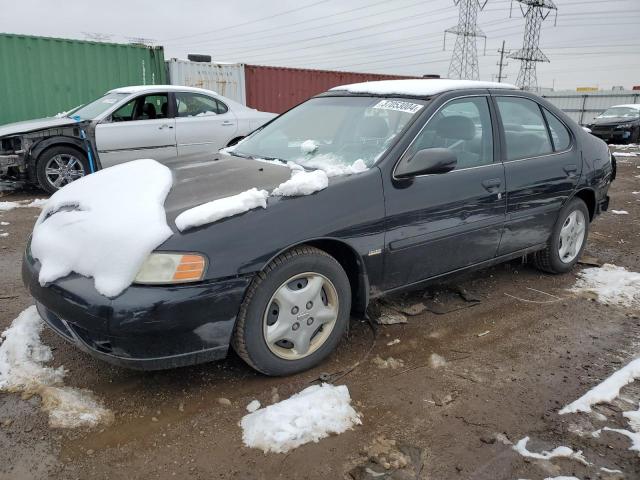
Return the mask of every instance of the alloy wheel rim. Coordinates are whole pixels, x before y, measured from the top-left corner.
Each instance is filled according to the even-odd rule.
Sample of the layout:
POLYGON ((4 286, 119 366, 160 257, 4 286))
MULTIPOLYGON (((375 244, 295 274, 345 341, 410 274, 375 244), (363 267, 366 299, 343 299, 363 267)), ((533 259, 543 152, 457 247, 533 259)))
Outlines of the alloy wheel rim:
POLYGON ((586 220, 583 212, 579 210, 575 210, 568 215, 560 231, 558 250, 560 260, 564 263, 570 263, 577 257, 584 242, 584 238, 586 230, 586 220))
POLYGON ((77 157, 69 154, 59 154, 52 157, 45 166, 45 173, 47 180, 54 188, 58 189, 85 175, 84 167, 77 157))
POLYGON ((339 305, 337 290, 331 281, 323 275, 313 272, 306 272, 294 276, 282 283, 272 296, 263 317, 263 335, 267 346, 272 353, 285 360, 297 360, 307 357, 319 349, 326 342, 335 326, 338 317, 339 305))

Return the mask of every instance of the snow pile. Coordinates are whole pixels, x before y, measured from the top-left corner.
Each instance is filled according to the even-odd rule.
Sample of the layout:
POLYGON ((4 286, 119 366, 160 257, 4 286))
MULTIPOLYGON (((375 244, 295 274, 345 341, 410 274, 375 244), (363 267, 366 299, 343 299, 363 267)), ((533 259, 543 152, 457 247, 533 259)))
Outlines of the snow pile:
POLYGON ((24 200, 18 201, 0 202, 0 211, 8 211, 12 210, 16 208, 42 208, 46 203, 49 199, 34 199, 32 200, 24 200))
POLYGON ((224 218, 240 214, 259 207, 266 208, 267 205, 266 200, 269 195, 266 190, 259 190, 254 188, 232 196, 222 198, 208 202, 187 210, 178 215, 175 221, 177 228, 181 231, 206 224, 215 222, 224 218))
POLYGON ((309 387, 285 400, 255 411, 243 417, 240 423, 243 430, 243 441, 246 446, 260 449, 266 452, 284 453, 306 443, 317 442, 333 433, 338 434, 350 429, 355 425, 361 424, 360 416, 350 405, 351 400, 347 387, 324 384, 309 387))
POLYGON ((613 155, 617 157, 632 157, 639 156, 640 154, 636 152, 613 152, 613 155))
POLYGON ((361 158, 351 164, 347 165, 342 162, 339 158, 329 154, 324 154, 322 155, 318 155, 310 159, 299 159, 298 162, 306 167, 322 170, 326 173, 328 177, 357 174, 369 170, 366 164, 361 158))
POLYGON ((627 271, 624 267, 619 267, 612 264, 605 264, 601 267, 587 268, 578 273, 578 280, 571 290, 577 293, 591 293, 596 294, 599 302, 606 304, 616 304, 629 307, 640 305, 640 273, 632 272, 627 271))
POLYGON ((442 79, 406 79, 402 80, 389 80, 365 82, 334 87, 330 90, 345 90, 352 93, 366 93, 378 95, 392 95, 394 94, 422 96, 429 96, 452 90, 480 88, 503 89, 516 89, 517 87, 513 85, 504 83, 464 80, 442 79))
POLYGON ((559 411, 560 414, 574 413, 579 412, 590 412, 593 405, 600 403, 611 402, 619 395, 621 388, 640 377, 640 357, 614 373, 604 381, 593 388, 581 397, 566 406, 559 411))
POLYGON ((309 195, 313 193, 327 188, 328 184, 328 175, 322 170, 314 170, 309 172, 293 170, 290 179, 282 183, 273 190, 272 194, 278 196, 294 196, 309 195))
POLYGON ((246 410, 251 413, 252 413, 259 409, 261 405, 259 401, 254 399, 246 406, 246 410))
POLYGON ((521 455, 525 457, 543 460, 550 460, 554 458, 567 458, 576 460, 588 466, 588 463, 582 454, 582 451, 575 451, 568 447, 564 446, 557 447, 551 451, 544 451, 540 453, 531 452, 525 447, 529 440, 529 437, 525 437, 517 442, 512 448, 521 455))
POLYGON ((305 153, 312 153, 316 151, 317 150, 319 146, 315 141, 311 140, 307 140, 301 143, 301 150, 305 153))
POLYGON ((150 253, 173 234, 167 224, 163 203, 172 185, 172 174, 168 168, 153 160, 146 159, 123 163, 76 180, 58 191, 50 198, 35 225, 31 246, 31 254, 41 262, 39 278, 41 286, 74 272, 94 278, 95 288, 106 297, 115 297, 132 283, 139 269, 150 253))
POLYGON ((628 215, 628 212, 624 210, 616 210, 612 209, 611 212, 612 214, 619 215, 628 215))
POLYGON ((33 305, 22 312, 2 334, 3 341, 0 347, 0 391, 13 392, 22 392, 26 395, 39 395, 42 399, 42 407, 49 415, 49 422, 52 427, 67 428, 86 426, 95 426, 102 423, 107 424, 113 422, 113 414, 102 406, 90 391, 63 386, 63 378, 66 373, 64 367, 52 368, 43 365, 52 360, 52 350, 40 342, 40 333, 43 327, 43 322, 33 305))

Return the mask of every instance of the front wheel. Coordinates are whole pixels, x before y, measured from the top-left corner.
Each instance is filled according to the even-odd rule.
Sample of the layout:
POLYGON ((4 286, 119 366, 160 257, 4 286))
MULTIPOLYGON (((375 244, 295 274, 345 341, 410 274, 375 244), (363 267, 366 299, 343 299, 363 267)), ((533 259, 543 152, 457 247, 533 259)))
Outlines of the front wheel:
POLYGON ((589 211, 584 201, 578 198, 573 198, 561 211, 552 233, 549 243, 545 249, 535 253, 533 259, 537 268, 550 273, 565 273, 571 270, 578 261, 586 244, 589 227, 589 211))
POLYGON ((64 186, 73 181, 84 176, 89 173, 89 167, 86 155, 80 151, 68 146, 55 146, 44 151, 38 159, 36 167, 38 184, 47 192, 52 194, 64 186))
POLYGON ((318 364, 336 348, 348 325, 351 303, 351 291, 348 277, 339 263, 324 251, 308 246, 300 246, 280 255, 255 277, 251 284, 241 307, 232 342, 234 349, 253 368, 265 374, 277 376, 293 374, 310 368, 318 364))

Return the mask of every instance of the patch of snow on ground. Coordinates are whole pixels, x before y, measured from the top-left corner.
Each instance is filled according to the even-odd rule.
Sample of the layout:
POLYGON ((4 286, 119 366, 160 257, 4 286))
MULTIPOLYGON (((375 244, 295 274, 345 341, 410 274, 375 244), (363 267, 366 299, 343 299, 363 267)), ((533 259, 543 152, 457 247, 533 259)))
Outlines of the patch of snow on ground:
POLYGON ((26 395, 39 395, 42 400, 42 407, 49 415, 49 422, 52 427, 61 428, 71 428, 85 426, 95 426, 99 424, 110 424, 113 420, 113 414, 98 401, 90 391, 63 386, 63 379, 66 373, 64 367, 53 368, 43 365, 53 359, 51 348, 41 343, 40 334, 44 324, 34 305, 22 312, 2 334, 3 341, 0 347, 0 391, 13 392, 21 392, 26 395))
POLYGON ((7 232, 2 232, 4 233, 0 233, 0 237, 8 237, 9 235, 9 233, 7 232))
POLYGON ((0 221, 0 226, 6 226, 10 225, 10 222, 0 221))
POLYGON ((273 190, 272 194, 278 196, 297 196, 308 195, 327 188, 328 184, 328 175, 322 170, 314 170, 309 172, 305 171, 293 171, 290 179, 282 183, 273 190))
POLYGON ((579 412, 590 412, 593 405, 600 403, 612 402, 619 394, 620 390, 625 386, 640 377, 640 358, 634 360, 621 369, 615 372, 605 380, 590 390, 581 397, 566 406, 559 411, 560 414, 574 413, 579 412))
POLYGON ((259 207, 266 208, 267 204, 266 202, 269 195, 266 190, 259 190, 255 187, 251 189, 232 196, 222 198, 205 203, 187 210, 179 214, 175 221, 177 228, 181 231, 218 221, 222 219, 240 214, 259 207))
POLYGON ((633 152, 613 152, 613 155, 617 157, 635 157, 639 155, 640 155, 639 153, 633 152))
POLYGON ((167 223, 163 204, 173 182, 171 171, 165 166, 153 160, 146 159, 127 162, 78 179, 59 190, 50 198, 35 225, 31 247, 32 255, 42 263, 38 281, 43 285, 74 272, 94 278, 95 288, 106 297, 115 297, 131 284, 142 264, 153 250, 173 234, 167 223))
POLYGON ((261 405, 259 401, 257 400, 253 400, 246 406, 246 410, 251 413, 254 412, 259 409, 261 405))
POLYGON ((624 210, 613 210, 612 208, 611 212, 612 214, 619 215, 628 215, 628 212, 624 210))
POLYGON ((592 293, 597 295, 598 301, 604 304, 615 305, 620 305, 628 307, 640 305, 640 273, 635 272, 631 272, 622 267, 611 264, 605 264, 600 267, 586 268, 578 273, 578 279, 571 291, 578 293, 592 293))
POLYGON ((42 199, 22 200, 18 201, 0 202, 0 211, 8 211, 12 210, 16 208, 42 208, 46 203, 49 200, 45 198, 40 198, 42 199))
POLYGON ((324 384, 311 386, 285 400, 255 411, 243 417, 240 423, 243 430, 243 441, 246 446, 260 449, 266 452, 284 453, 310 442, 316 442, 332 434, 342 433, 361 423, 360 416, 350 404, 351 400, 348 389, 345 385, 337 386, 324 384))
POLYGON ((580 480, 579 478, 572 476, 559 476, 555 477, 547 477, 543 480, 580 480))
POLYGON ((432 353, 429 360, 430 366, 435 369, 440 368, 446 365, 446 360, 441 356, 435 353, 432 353))
POLYGON ((543 460, 550 460, 554 458, 567 458, 576 460, 588 466, 588 463, 582 454, 582 451, 575 451, 568 447, 564 446, 557 447, 551 451, 544 451, 540 453, 531 452, 526 447, 530 437, 527 436, 517 442, 512 448, 520 454, 525 457, 543 460))

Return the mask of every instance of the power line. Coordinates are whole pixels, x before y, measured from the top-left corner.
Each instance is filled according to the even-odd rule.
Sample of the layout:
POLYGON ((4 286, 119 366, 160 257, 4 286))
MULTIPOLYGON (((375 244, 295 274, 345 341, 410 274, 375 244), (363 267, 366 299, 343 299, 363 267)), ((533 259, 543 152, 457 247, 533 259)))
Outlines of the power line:
POLYGON ((213 33, 217 33, 235 28, 252 24, 282 16, 299 11, 317 6, 318 5, 328 2, 332 0, 320 0, 313 3, 264 17, 221 28, 217 28, 214 30, 210 30, 203 32, 165 39, 169 41, 195 37, 213 33))

